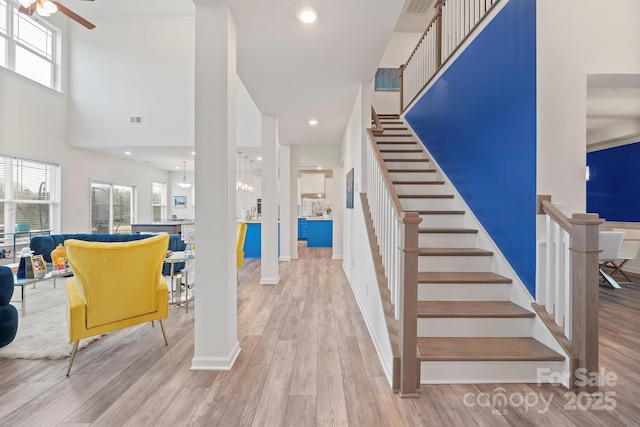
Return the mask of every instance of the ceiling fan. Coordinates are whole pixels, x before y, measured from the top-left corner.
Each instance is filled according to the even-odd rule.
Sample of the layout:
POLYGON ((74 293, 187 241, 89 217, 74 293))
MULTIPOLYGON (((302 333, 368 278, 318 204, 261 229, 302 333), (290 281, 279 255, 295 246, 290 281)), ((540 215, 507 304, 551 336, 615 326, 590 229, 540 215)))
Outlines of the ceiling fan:
POLYGON ((21 5, 19 11, 30 16, 35 12, 41 16, 49 16, 58 11, 87 28, 91 29, 95 28, 95 25, 67 8, 63 5, 56 1, 48 0, 19 0, 21 5))

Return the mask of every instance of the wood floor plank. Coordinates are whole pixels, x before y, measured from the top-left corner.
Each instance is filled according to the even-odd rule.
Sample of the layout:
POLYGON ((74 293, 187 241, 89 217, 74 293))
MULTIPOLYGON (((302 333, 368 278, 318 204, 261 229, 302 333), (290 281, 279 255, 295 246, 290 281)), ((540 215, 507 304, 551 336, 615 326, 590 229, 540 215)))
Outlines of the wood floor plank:
POLYGON ((300 396, 304 395, 315 396, 317 392, 318 376, 318 358, 316 352, 302 352, 298 350, 296 357, 292 375, 292 379, 289 394, 291 396, 300 396))
POLYGON ((349 425, 356 426, 378 426, 380 421, 377 407, 369 386, 369 380, 363 362, 356 337, 339 337, 340 359, 343 377, 344 391, 349 425))
POLYGON ((296 343, 293 341, 279 341, 275 353, 266 382, 264 386, 254 420, 252 425, 257 426, 277 426, 283 424, 288 400, 288 395, 290 387, 296 351, 296 343))
POLYGON ((318 360, 317 418, 317 424, 319 427, 326 426, 348 426, 348 421, 344 391, 344 386, 340 362, 340 357, 338 353, 318 353, 318 360))
POLYGON ((316 427, 316 396, 290 396, 288 400, 287 411, 285 415, 284 427, 316 427))

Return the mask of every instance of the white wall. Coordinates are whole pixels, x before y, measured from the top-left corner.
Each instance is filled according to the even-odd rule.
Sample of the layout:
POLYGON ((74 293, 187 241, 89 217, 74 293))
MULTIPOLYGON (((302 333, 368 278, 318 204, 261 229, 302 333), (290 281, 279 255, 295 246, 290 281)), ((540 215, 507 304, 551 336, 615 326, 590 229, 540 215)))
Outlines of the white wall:
POLYGON ((72 42, 70 71, 73 84, 70 88, 69 106, 70 110, 69 131, 69 140, 72 145, 85 147, 96 146, 194 146, 194 61, 195 55, 194 16, 137 15, 104 17, 96 29, 89 31, 79 26, 72 27, 71 36, 72 42), (143 125, 130 125, 129 116, 143 116, 143 125))
POLYGON ((640 2, 633 0, 612 0, 605 2, 594 0, 537 0, 537 6, 538 142, 538 194, 551 194, 555 202, 564 203, 565 213, 584 212, 586 208, 586 190, 584 172, 586 161, 586 114, 587 76, 591 74, 640 74, 640 27, 636 24, 640 13, 640 2))
POLYGON ((363 189, 364 184, 363 157, 363 145, 367 143, 364 128, 364 123, 370 123, 371 85, 365 83, 360 89, 351 114, 342 142, 343 177, 354 167, 354 209, 343 208, 344 247, 343 268, 353 291, 381 360, 389 382, 391 380, 392 354, 374 267, 359 194, 363 189))
POLYGON ((152 181, 168 182, 170 174, 166 171, 67 145, 67 97, 21 77, 4 69, 0 69, 0 86, 2 90, 0 98, 0 151, 14 155, 59 163, 61 167, 61 229, 55 231, 68 232, 90 232, 90 179, 118 184, 135 185, 137 189, 137 221, 142 222, 152 221, 151 192, 152 181))
MULTIPOLYGON (((384 68, 399 68, 400 65, 406 63, 411 53, 417 44, 423 33, 393 33, 384 53, 379 67, 384 68)), ((399 114, 400 104, 399 92, 379 91, 372 94, 372 104, 378 114, 399 114)))

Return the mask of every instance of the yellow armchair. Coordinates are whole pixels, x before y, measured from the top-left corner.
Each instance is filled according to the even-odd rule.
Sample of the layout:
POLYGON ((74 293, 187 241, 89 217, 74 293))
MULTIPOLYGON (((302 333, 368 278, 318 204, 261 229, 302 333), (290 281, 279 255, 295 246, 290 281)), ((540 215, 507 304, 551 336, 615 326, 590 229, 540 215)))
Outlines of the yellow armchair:
POLYGON ((67 371, 68 377, 72 366, 80 339, 156 320, 160 322, 165 344, 168 344, 163 319, 168 316, 168 288, 162 274, 162 269, 169 242, 169 235, 163 234, 139 240, 124 242, 94 242, 71 239, 64 241, 68 262, 75 276, 67 279, 67 290, 69 305, 69 342, 74 344, 67 371))

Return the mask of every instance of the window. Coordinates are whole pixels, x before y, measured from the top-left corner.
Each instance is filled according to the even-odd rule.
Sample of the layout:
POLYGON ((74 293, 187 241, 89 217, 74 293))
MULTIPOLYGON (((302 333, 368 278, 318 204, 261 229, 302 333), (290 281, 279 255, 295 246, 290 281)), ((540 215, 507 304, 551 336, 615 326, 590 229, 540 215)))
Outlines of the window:
POLYGON ((60 35, 59 31, 49 24, 35 15, 29 16, 19 12, 20 5, 10 0, 0 0, 0 65, 50 88, 59 90, 59 43, 60 35))
POLYGON ((131 225, 135 217, 135 187, 95 182, 91 182, 91 232, 94 234, 131 234, 131 225))
POLYGON ((0 222, 4 232, 11 233, 16 231, 20 232, 50 230, 54 228, 54 219, 59 217, 58 187, 59 165, 25 159, 0 156, 0 222))
POLYGON ((158 222, 166 220, 167 197, 166 194, 166 184, 161 182, 152 182, 152 213, 154 222, 158 222))

